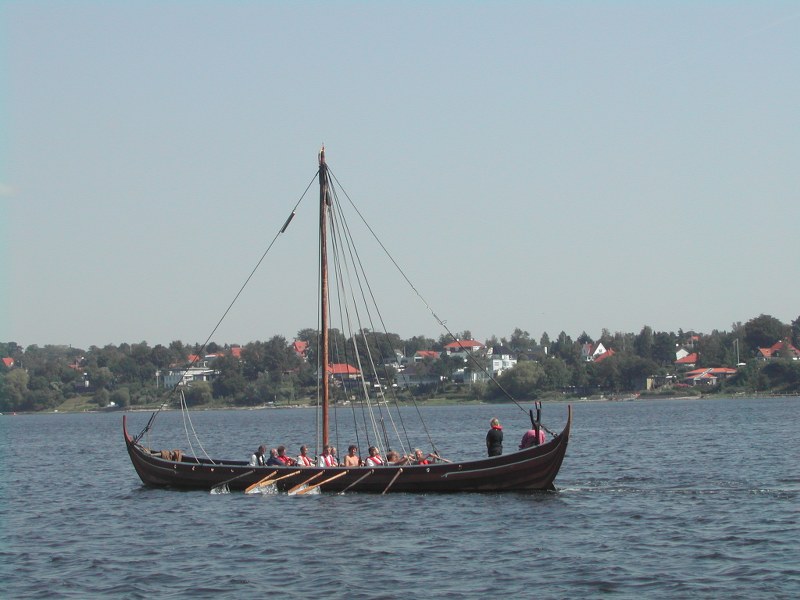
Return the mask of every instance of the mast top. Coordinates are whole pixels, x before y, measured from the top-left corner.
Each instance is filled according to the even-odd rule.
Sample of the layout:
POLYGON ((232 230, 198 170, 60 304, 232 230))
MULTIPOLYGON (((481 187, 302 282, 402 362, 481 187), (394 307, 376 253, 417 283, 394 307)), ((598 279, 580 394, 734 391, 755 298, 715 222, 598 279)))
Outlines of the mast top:
POLYGON ((325 156, 325 149, 324 144, 323 144, 318 156, 320 166, 326 165, 325 156))

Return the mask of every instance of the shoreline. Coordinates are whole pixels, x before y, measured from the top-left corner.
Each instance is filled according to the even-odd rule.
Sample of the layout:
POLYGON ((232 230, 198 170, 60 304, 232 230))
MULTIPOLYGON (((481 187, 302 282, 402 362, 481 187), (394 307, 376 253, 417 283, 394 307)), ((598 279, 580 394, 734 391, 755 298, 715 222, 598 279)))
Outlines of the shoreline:
MULTIPOLYGON (((666 395, 646 395, 634 394, 623 396, 607 396, 572 398, 544 398, 537 401, 544 403, 564 403, 583 404, 603 402, 640 402, 652 400, 716 400, 785 398, 800 397, 798 393, 747 393, 741 392, 732 394, 666 395)), ((0 416, 71 414, 121 413, 152 412, 159 410, 159 405, 149 407, 119 407, 84 409, 56 409, 41 411, 19 411, 0 413, 0 416)), ((316 409, 317 406, 309 404, 295 404, 291 405, 235 406, 200 406, 189 409, 196 412, 222 410, 254 411, 267 410, 306 409, 316 409)), ((464 401, 453 399, 442 399, 431 401, 425 401, 417 403, 420 407, 459 406, 498 406, 515 404, 511 402, 490 402, 470 400, 464 401)), ((178 411, 179 407, 168 406, 160 409, 164 411, 178 411)), ((399 407, 413 407, 413 402, 399 402, 399 407)), ((532 403, 536 400, 518 402, 522 404, 532 403)))

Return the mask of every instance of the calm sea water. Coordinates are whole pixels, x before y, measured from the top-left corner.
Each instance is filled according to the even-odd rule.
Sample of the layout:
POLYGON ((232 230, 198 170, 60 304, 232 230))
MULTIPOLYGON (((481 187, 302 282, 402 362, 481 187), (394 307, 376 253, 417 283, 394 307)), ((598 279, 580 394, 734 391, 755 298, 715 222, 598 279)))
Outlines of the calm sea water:
MULTIPOLYGON (((800 399, 576 403, 573 433, 555 494, 386 495, 253 495, 166 491, 143 487, 127 457, 121 435, 121 414, 0 416, 0 542, 0 593, 9 598, 182 597, 479 598, 489 597, 562 598, 606 595, 621 598, 795 598, 800 596, 800 438, 796 422, 800 399)), ((294 452, 302 442, 313 442, 314 411, 284 410, 193 412, 193 423, 211 456, 245 459, 258 443, 286 443, 294 452)), ((491 416, 504 422, 508 451, 526 429, 526 414, 514 405, 429 408, 424 419, 444 456, 482 456, 484 435, 491 416)), ((187 447, 179 413, 160 414, 151 447, 187 447)), ((566 417, 565 405, 545 404, 544 423, 560 431, 566 417)), ((150 414, 132 412, 130 429, 138 433, 150 414)), ((337 442, 340 448, 355 440, 342 424, 337 442)), ((406 428, 414 427, 412 410, 403 412, 406 428)), ((429 448, 424 439, 412 439, 412 444, 429 448)))

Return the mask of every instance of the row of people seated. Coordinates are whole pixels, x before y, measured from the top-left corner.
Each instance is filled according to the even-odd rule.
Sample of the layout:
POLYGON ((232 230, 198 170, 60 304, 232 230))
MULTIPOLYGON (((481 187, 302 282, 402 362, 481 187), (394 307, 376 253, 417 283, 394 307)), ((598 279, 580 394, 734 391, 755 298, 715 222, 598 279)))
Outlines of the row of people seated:
POLYGON ((270 450, 269 456, 266 455, 266 447, 262 444, 251 457, 249 462, 250 466, 294 466, 307 467, 311 466, 326 467, 342 466, 347 467, 395 465, 411 464, 416 465, 428 465, 437 460, 446 461, 434 453, 424 454, 421 450, 415 449, 413 453, 408 455, 401 455, 395 451, 389 450, 385 459, 380 456, 378 448, 372 445, 368 450, 369 454, 367 458, 363 460, 359 456, 357 446, 350 444, 346 457, 340 462, 337 457, 337 449, 331 445, 324 446, 321 454, 315 462, 307 453, 307 446, 301 446, 300 453, 296 459, 286 455, 286 450, 284 446, 279 446, 270 450))

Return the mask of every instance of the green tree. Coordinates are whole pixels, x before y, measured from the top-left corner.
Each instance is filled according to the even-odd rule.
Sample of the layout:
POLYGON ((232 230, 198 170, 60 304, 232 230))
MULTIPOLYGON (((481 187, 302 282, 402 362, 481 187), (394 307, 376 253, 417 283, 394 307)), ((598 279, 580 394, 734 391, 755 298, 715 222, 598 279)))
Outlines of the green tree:
POLYGON ((10 411, 23 410, 25 403, 28 390, 29 375, 24 369, 16 368, 8 372, 0 374, 0 406, 4 412, 10 411))
MULTIPOLYGON (((0 342, 0 358, 8 357, 14 359, 17 363, 23 355, 24 349, 15 342, 0 342)), ((2 362, 0 364, 0 369, 5 368, 2 362)))
POLYGON ((118 407, 124 408, 129 406, 131 401, 129 388, 123 387, 115 390, 111 393, 109 397, 109 401, 114 403, 118 407))
POLYGON ((105 366, 103 367, 90 367, 87 371, 90 384, 95 390, 104 389, 111 385, 114 380, 114 375, 110 368, 105 366))
POLYGON ((619 362, 620 386, 618 389, 631 391, 645 388, 646 379, 656 373, 658 367, 652 360, 628 354, 611 357, 608 361, 616 358, 619 362))
MULTIPOLYGON (((430 374, 439 375, 448 379, 452 378, 454 372, 465 367, 469 363, 465 363, 464 359, 459 357, 449 356, 446 354, 442 354, 438 360, 431 360, 428 365, 430 374)), ((429 359, 426 359, 427 364, 429 359)))
POLYGON ((185 400, 188 406, 210 405, 213 399, 212 388, 208 382, 201 381, 197 381, 191 383, 184 391, 185 400))
POLYGON ((589 386, 609 391, 620 391, 622 388, 622 379, 620 371, 620 353, 593 364, 593 369, 590 370, 589 386))
POLYGON ((544 372, 544 378, 542 384, 542 388, 550 390, 560 390, 569 386, 572 378, 572 368, 562 359, 556 357, 543 361, 542 365, 544 372))
POLYGON ((99 388, 94 394, 92 398, 94 403, 101 407, 105 407, 109 404, 110 396, 109 392, 104 388, 99 388))
POLYGON ((614 341, 614 337, 607 328, 602 328, 601 335, 597 342, 600 343, 607 349, 610 349, 614 341))
POLYGON ((652 354, 652 359, 662 366, 672 365, 676 359, 676 346, 677 340, 674 333, 660 332, 656 332, 653 337, 652 354))
POLYGON ((535 345, 534 341, 531 338, 529 333, 519 328, 515 328, 510 337, 508 343, 508 345, 512 351, 516 353, 532 351, 535 345))
POLYGON ((416 335, 402 342, 403 352, 405 356, 410 357, 420 350, 432 350, 436 344, 436 341, 423 335, 416 335))
POLYGON ((546 352, 549 352, 549 348, 551 344, 551 342, 549 336, 547 332, 543 332, 542 336, 541 336, 539 344, 542 349, 546 352))
POLYGON ((735 358, 733 355, 735 351, 732 341, 727 333, 721 332, 715 330, 710 334, 701 336, 696 348, 699 355, 699 362, 698 366, 707 367, 718 367, 727 364, 735 364, 735 358))
POLYGON ((796 361, 785 359, 779 360, 771 360, 763 367, 762 372, 767 379, 767 387, 781 392, 790 393, 800 392, 800 364, 796 361))
POLYGON ((752 319, 747 322, 744 327, 744 339, 747 349, 754 355, 758 352, 758 348, 769 347, 778 341, 783 340, 789 333, 789 328, 776 318, 769 315, 761 314, 760 316, 752 319))
MULTIPOLYGON (((501 386, 514 398, 518 400, 532 400, 537 397, 545 378, 545 372, 543 367, 538 363, 531 361, 527 361, 522 363, 518 363, 512 368, 502 373, 498 380, 501 386)), ((501 394, 496 386, 489 384, 489 392, 496 398, 501 394)))
POLYGON ((652 328, 648 326, 644 326, 634 341, 634 352, 640 357, 646 359, 652 359, 653 355, 654 337, 652 328))
POLYGON ((242 373, 241 365, 237 359, 229 356, 218 357, 213 363, 214 370, 218 372, 213 381, 212 388, 214 397, 219 398, 224 398, 232 401, 236 401, 237 397, 243 392, 246 386, 246 381, 242 373))

